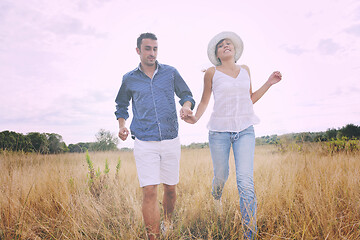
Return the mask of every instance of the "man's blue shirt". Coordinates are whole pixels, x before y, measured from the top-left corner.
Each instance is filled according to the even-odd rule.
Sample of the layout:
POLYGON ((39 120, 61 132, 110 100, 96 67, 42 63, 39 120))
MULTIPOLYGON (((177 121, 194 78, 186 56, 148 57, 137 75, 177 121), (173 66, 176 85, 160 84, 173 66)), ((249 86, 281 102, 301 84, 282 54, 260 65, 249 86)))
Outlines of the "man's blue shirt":
POLYGON ((157 63, 157 68, 151 80, 146 74, 141 71, 140 66, 124 75, 120 89, 116 98, 116 109, 115 114, 117 119, 122 117, 126 120, 129 116, 128 111, 128 107, 131 99, 132 103, 133 118, 130 126, 131 134, 137 138, 144 141, 158 141, 177 138, 178 134, 178 124, 174 93, 180 98, 180 104, 183 105, 187 100, 192 103, 191 110, 196 105, 191 92, 187 85, 179 73, 173 66, 157 63))

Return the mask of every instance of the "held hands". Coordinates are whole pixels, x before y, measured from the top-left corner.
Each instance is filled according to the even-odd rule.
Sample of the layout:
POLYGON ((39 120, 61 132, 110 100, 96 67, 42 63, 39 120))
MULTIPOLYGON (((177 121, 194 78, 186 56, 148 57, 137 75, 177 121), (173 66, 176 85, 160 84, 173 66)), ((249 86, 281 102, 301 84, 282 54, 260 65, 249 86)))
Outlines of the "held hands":
POLYGON ((270 86, 277 83, 282 79, 282 74, 278 71, 276 71, 272 73, 269 78, 267 82, 269 85, 270 83, 270 86))
POLYGON ((119 138, 123 141, 125 141, 127 138, 129 134, 129 132, 127 128, 125 127, 121 127, 118 134, 119 138))
POLYGON ((197 120, 195 116, 194 116, 192 111, 189 107, 185 106, 183 106, 180 111, 180 115, 181 119, 188 123, 189 123, 193 124, 197 122, 197 120))
POLYGON ((181 119, 188 123, 193 124, 195 124, 198 120, 198 118, 193 115, 189 115, 186 117, 181 119))
POLYGON ((180 118, 183 120, 188 116, 192 115, 193 113, 191 109, 189 109, 191 108, 187 106, 183 106, 180 110, 180 118))

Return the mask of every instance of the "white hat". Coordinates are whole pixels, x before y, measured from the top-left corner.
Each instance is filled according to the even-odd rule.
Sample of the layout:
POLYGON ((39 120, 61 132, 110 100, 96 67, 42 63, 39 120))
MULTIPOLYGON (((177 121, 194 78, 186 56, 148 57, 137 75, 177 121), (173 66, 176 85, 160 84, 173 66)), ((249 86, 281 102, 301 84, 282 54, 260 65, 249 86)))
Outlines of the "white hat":
POLYGON ((233 32, 225 31, 218 34, 211 39, 208 45, 208 49, 207 51, 209 60, 215 65, 218 66, 222 64, 216 56, 215 51, 216 46, 221 40, 226 39, 230 39, 234 45, 235 49, 235 55, 234 57, 236 62, 239 59, 242 54, 243 50, 243 42, 241 38, 235 33, 233 32))

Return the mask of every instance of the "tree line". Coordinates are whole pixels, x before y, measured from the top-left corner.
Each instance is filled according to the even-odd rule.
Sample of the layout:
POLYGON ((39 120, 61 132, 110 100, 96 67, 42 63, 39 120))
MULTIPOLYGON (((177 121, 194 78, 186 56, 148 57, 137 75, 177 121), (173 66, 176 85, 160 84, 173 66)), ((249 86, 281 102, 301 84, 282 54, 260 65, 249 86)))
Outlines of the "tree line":
POLYGON ((311 132, 293 133, 280 135, 280 136, 276 135, 264 136, 256 138, 256 144, 260 145, 269 144, 277 144, 280 139, 285 139, 289 141, 302 142, 324 142, 338 139, 342 139, 344 137, 348 139, 360 139, 360 126, 352 124, 348 124, 345 126, 337 129, 333 128, 326 129, 328 131, 318 132, 311 132))
MULTIPOLYGON (((61 135, 54 133, 47 133, 31 132, 26 134, 18 133, 8 130, 0 132, 0 150, 31 152, 35 152, 45 154, 54 154, 70 152, 77 152, 79 153, 89 151, 109 151, 118 150, 117 145, 120 140, 110 132, 103 129, 101 129, 95 134, 96 140, 95 142, 78 142, 80 143, 66 145, 61 135)), ((256 139, 256 145, 273 144, 277 144, 282 138, 288 141, 303 142, 319 142, 330 141, 336 139, 341 139, 345 137, 348 139, 360 139, 360 126, 349 124, 339 129, 331 128, 324 132, 311 132, 293 133, 281 135, 274 135, 258 137, 256 139)), ((208 147, 208 142, 204 143, 193 143, 188 146, 181 146, 184 148, 204 148, 208 147)))
POLYGON ((67 146, 63 140, 61 135, 54 133, 46 133, 32 132, 25 134, 19 133, 12 131, 8 131, 8 130, 0 132, 0 150, 15 151, 30 152, 34 152, 44 154, 54 154, 70 152, 102 151, 108 151, 117 150, 118 138, 108 131, 101 129, 95 134, 96 142, 82 142, 74 144, 70 144, 67 146))
POLYGON ((69 147, 69 152, 76 152, 97 151, 111 151, 118 150, 117 145, 119 142, 118 137, 114 135, 109 131, 103 130, 105 129, 100 129, 98 133, 97 132, 95 136, 96 138, 96 142, 80 142, 76 144, 69 144, 68 149, 69 147))

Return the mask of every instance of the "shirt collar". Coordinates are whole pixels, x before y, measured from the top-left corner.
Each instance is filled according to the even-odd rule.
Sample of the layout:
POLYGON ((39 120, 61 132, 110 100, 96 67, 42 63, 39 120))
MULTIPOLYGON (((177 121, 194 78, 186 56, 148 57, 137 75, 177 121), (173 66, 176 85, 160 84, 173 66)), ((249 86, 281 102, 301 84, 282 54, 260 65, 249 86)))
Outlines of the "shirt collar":
MULTIPOLYGON (((156 68, 154 74, 155 76, 155 74, 158 70, 158 69, 162 67, 162 63, 161 65, 156 59, 156 68)), ((143 72, 141 68, 141 64, 140 62, 138 66, 135 70, 135 71, 139 71, 143 72)))

